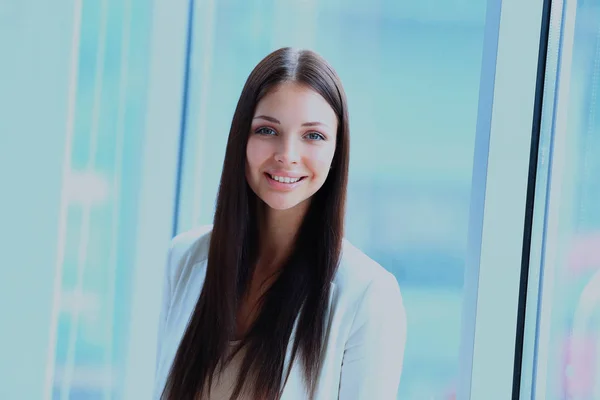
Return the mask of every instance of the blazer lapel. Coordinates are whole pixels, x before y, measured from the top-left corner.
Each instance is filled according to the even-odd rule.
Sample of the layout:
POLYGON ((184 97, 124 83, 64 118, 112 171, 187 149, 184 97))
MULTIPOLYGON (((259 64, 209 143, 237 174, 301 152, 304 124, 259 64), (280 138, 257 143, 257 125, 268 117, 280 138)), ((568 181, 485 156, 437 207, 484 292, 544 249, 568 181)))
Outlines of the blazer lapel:
MULTIPOLYGON (((288 380, 285 385, 282 394, 281 400, 306 400, 306 387, 304 382, 303 371, 297 356, 292 365, 288 380)), ((336 284, 332 282, 331 285, 328 304, 325 315, 326 324, 324 338, 324 355, 326 354, 329 341, 330 341, 330 332, 331 322, 333 315, 332 311, 336 290, 336 284)), ((296 317, 290 338, 287 347, 284 368, 284 379, 287 372, 287 367, 290 361, 298 323, 298 317, 296 317)), ((316 388, 318 393, 318 386, 327 383, 320 381, 327 378, 321 375, 316 388)), ((317 393, 315 393, 315 398, 318 398, 317 393)))

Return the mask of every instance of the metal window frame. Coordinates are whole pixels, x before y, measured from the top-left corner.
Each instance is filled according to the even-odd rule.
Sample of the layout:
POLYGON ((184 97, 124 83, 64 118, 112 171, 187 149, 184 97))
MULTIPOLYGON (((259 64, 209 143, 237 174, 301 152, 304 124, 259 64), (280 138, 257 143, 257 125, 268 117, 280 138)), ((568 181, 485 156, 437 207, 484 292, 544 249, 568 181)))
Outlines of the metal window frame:
POLYGON ((464 295, 458 391, 458 399, 513 399, 513 379, 519 317, 519 305, 525 232, 524 225, 528 200, 533 123, 535 114, 536 94, 543 15, 545 1, 489 0, 487 10, 472 184, 472 191, 464 295))
POLYGON ((520 383, 519 394, 522 399, 532 399, 536 397, 534 377, 537 373, 537 361, 536 348, 538 340, 537 329, 542 281, 542 271, 544 240, 544 232, 546 221, 551 159, 554 119, 554 110, 557 105, 556 99, 559 75, 560 42, 562 36, 564 0, 553 0, 551 3, 546 45, 547 51, 544 82, 543 97, 541 112, 538 151, 537 155, 536 180, 534 188, 533 213, 532 217, 529 243, 530 249, 527 259, 529 268, 527 278, 528 283, 523 301, 524 312, 523 319, 523 332, 520 383))
POLYGON ((546 68, 547 82, 552 83, 544 93, 543 122, 540 138, 541 142, 538 168, 544 176, 536 188, 535 216, 532 236, 529 280, 536 285, 529 285, 527 293, 523 360, 524 372, 521 377, 521 397, 526 398, 546 398, 548 360, 550 353, 550 325, 552 314, 552 292, 554 288, 554 267, 557 262, 557 243, 560 239, 558 228, 565 166, 568 114, 571 87, 570 83, 573 46, 577 8, 577 0, 554 0, 552 4, 548 49, 549 61, 546 68))

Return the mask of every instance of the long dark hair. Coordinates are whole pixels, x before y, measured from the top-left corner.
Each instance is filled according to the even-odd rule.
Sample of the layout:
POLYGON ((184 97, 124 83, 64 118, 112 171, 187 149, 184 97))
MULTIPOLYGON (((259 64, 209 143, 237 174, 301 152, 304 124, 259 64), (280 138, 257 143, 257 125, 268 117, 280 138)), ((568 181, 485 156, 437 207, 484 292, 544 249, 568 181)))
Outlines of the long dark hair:
POLYGON ((252 71, 243 89, 232 120, 218 193, 204 285, 175 357, 162 397, 169 400, 199 399, 209 393, 215 371, 220 370, 233 356, 227 357, 229 341, 234 339, 238 306, 249 285, 257 259, 258 237, 257 205, 261 202, 247 184, 245 175, 247 143, 256 104, 279 84, 290 81, 305 85, 320 94, 331 106, 338 118, 336 147, 331 169, 324 184, 313 196, 296 238, 294 248, 276 280, 261 299, 260 312, 236 351, 244 347, 246 351, 240 369, 232 399, 236 399, 248 383, 255 399, 279 399, 296 355, 302 360, 305 381, 311 397, 315 391, 321 363, 327 326, 325 320, 330 293, 330 284, 337 270, 342 246, 349 159, 349 133, 346 97, 339 78, 331 66, 313 51, 282 48, 268 55, 252 71), (296 330, 289 364, 285 365, 287 347, 295 324, 296 330))

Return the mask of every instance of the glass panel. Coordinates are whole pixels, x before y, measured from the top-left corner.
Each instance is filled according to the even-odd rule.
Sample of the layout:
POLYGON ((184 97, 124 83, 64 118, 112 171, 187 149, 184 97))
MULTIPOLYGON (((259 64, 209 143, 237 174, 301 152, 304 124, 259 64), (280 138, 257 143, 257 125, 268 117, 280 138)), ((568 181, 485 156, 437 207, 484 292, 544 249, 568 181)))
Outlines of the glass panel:
POLYGON ((568 399, 588 400, 600 398, 600 160, 600 51, 600 0, 566 0, 560 65, 564 72, 558 83, 558 99, 554 117, 555 121, 566 121, 565 125, 555 122, 552 170, 549 183, 547 220, 544 235, 543 285, 539 315, 537 361, 536 398, 551 400, 568 399))
POLYGON ((60 308, 57 326, 53 399, 86 399, 119 398, 123 382, 130 305, 131 269, 135 236, 142 145, 144 140, 145 103, 148 80, 149 40, 152 17, 150 3, 144 0, 83 1, 76 96, 76 113, 69 175, 66 179, 65 188, 68 192, 67 233, 60 291, 60 308))
POLYGON ((485 0, 400 2, 392 0, 319 1, 311 0, 280 2, 267 0, 258 2, 232 0, 215 2, 198 0, 195 14, 190 81, 190 102, 185 139, 178 232, 184 231, 194 226, 211 223, 229 126, 243 83, 256 63, 271 51, 284 46, 311 48, 322 54, 338 70, 348 95, 352 141, 347 228, 347 238, 395 275, 402 288, 408 315, 409 333, 399 399, 445 399, 452 395, 458 371, 458 354, 461 325, 462 293, 477 111, 486 4, 485 0))

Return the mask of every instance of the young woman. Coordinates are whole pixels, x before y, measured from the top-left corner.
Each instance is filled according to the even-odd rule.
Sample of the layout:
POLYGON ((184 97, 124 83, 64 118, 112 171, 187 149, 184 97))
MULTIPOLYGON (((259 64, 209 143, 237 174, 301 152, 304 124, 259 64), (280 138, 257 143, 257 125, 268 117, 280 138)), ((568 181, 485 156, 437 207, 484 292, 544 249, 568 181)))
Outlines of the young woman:
POLYGON ((166 400, 204 400, 251 399, 396 400, 402 366, 406 334, 406 319, 398 284, 394 276, 343 239, 349 156, 349 129, 346 97, 338 76, 325 60, 311 51, 284 48, 271 53, 254 68, 243 89, 231 125, 217 200, 213 225, 179 235, 173 240, 169 256, 159 336, 156 397, 166 400))

